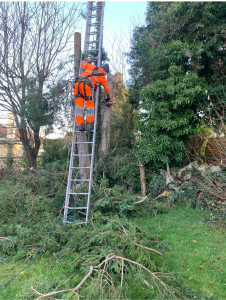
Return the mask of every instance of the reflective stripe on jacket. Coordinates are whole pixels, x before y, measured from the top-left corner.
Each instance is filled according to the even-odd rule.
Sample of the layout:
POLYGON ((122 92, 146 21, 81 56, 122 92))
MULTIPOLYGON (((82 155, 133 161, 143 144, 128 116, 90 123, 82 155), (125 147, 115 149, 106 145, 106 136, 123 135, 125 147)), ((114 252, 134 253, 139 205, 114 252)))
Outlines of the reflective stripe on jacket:
MULTIPOLYGON (((94 87, 101 85, 104 87, 105 91, 106 94, 110 94, 110 89, 108 85, 108 83, 104 75, 96 75, 98 76, 93 75, 89 77, 93 83, 94 87)), ((93 70, 97 67, 94 65, 90 64, 86 62, 82 62, 81 65, 81 69, 82 69, 85 71, 79 75, 82 77, 82 76, 86 77, 90 75, 95 71, 93 70)), ((99 67, 95 72, 99 73, 99 74, 103 73, 100 69, 99 67)))

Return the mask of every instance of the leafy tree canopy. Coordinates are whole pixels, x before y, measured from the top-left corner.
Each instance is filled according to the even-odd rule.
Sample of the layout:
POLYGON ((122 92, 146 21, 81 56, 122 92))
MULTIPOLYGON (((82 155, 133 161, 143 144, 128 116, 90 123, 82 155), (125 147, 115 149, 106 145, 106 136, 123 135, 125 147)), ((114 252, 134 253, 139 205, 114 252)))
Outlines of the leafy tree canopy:
MULTIPOLYGON (((209 3, 203 2, 194 3, 184 2, 150 2, 146 16, 147 25, 135 29, 133 37, 133 46, 129 55, 132 66, 130 70, 131 79, 130 90, 130 101, 138 111, 137 122, 138 138, 137 143, 138 149, 137 153, 139 158, 146 162, 153 161, 155 167, 159 167, 166 163, 173 163, 182 161, 186 141, 196 132, 199 119, 207 112, 211 111, 210 100, 215 103, 217 98, 223 97, 223 89, 225 46, 225 22, 223 13, 226 9, 226 4, 214 2, 209 3)), ((221 108, 219 105, 218 113, 221 108)))
POLYGON ((173 65, 169 69, 169 77, 165 80, 158 80, 151 85, 143 89, 141 94, 144 99, 144 103, 140 107, 137 118, 137 128, 138 132, 137 145, 137 154, 140 159, 145 162, 153 162, 153 166, 160 167, 167 163, 182 163, 184 152, 184 141, 196 132, 196 124, 198 120, 198 112, 199 102, 204 98, 203 83, 194 72, 185 76, 181 67, 173 65))

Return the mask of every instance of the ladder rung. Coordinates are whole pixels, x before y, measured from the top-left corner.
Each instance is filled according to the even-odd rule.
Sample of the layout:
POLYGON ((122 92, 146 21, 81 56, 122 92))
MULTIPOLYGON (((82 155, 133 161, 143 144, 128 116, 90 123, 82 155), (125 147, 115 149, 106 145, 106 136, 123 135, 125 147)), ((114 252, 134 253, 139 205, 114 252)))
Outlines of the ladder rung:
POLYGON ((94 142, 74 142, 74 144, 92 144, 94 142))
POLYGON ((96 40, 98 41, 89 41, 85 43, 89 43, 88 44, 98 43, 100 41, 96 40))
POLYGON ((76 169, 87 168, 91 168, 91 166, 86 167, 82 166, 80 167, 71 167, 72 169, 76 169))
POLYGON ((96 10, 98 8, 102 8, 102 5, 98 5, 96 6, 91 8, 92 11, 96 10))
POLYGON ((85 221, 81 222, 77 222, 74 224, 78 225, 83 224, 87 224, 87 222, 85 221))
POLYGON ((91 154, 82 154, 84 155, 77 154, 73 154, 73 156, 78 157, 85 157, 93 155, 91 154))
POLYGON ((85 51, 83 52, 89 52, 98 51, 98 49, 94 49, 85 51))
POLYGON ((68 209, 74 210, 85 209, 87 210, 87 207, 68 207, 68 209))
POLYGON ((89 25, 90 27, 100 25, 101 23, 102 22, 98 22, 90 24, 89 25))
POLYGON ((100 17, 101 15, 101 13, 93 15, 92 14, 91 18, 100 17))
MULTIPOLYGON (((87 131, 88 130, 78 131, 75 130, 74 132, 77 133, 82 133, 83 132, 88 133, 93 132, 93 130, 87 131)), ((99 51, 95 49, 96 50, 93 50, 83 51, 86 52, 99 51)))
MULTIPOLYGON (((74 132, 75 132, 79 133, 77 132, 82 133, 83 132, 87 133, 88 131, 88 133, 94 130, 89 131, 85 130, 79 131, 75 130, 74 132)), ((97 49, 93 49, 95 50, 89 50, 83 52, 99 51, 97 49)), ((97 59, 96 57, 95 59, 97 59)))
POLYGON ((73 221, 75 222, 68 221, 64 221, 64 223, 73 224, 79 225, 80 224, 86 224, 86 221, 80 222, 73 221))
POLYGON ((76 193, 70 192, 67 194, 74 195, 89 195, 89 193, 76 193))
POLYGON ((77 182, 75 181, 80 182, 85 181, 89 181, 89 179, 70 179, 70 181, 74 181, 77 182))

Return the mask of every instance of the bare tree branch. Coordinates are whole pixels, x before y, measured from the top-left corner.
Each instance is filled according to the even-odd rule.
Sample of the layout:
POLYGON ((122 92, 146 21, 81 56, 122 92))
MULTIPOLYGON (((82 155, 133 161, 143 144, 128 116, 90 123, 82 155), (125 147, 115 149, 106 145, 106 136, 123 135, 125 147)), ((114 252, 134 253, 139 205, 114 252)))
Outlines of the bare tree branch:
MULTIPOLYGON (((20 133, 20 138, 26 153, 28 165, 34 167, 36 166, 36 159, 40 144, 39 131, 40 133, 40 127, 52 125, 57 116, 57 112, 62 109, 64 101, 68 97, 67 88, 67 83, 65 79, 65 73, 70 70, 67 66, 70 61, 67 57, 70 50, 69 46, 74 33, 74 30, 81 19, 80 14, 80 9, 84 4, 77 2, 0 2, 0 107, 13 112, 17 127, 20 133)), ((73 76, 73 70, 70 75, 73 76)))
MULTIPOLYGON (((121 256, 117 256, 113 252, 106 257, 106 259, 96 266, 90 266, 90 270, 87 274, 75 288, 70 288, 72 289, 54 291, 46 294, 43 294, 31 287, 31 289, 35 294, 39 296, 37 299, 38 300, 49 297, 55 296, 55 295, 64 293, 69 292, 77 293, 78 291, 86 281, 87 279, 91 277, 93 271, 100 271, 102 276, 99 277, 102 278, 106 273, 107 275, 107 270, 108 262, 114 259, 121 261, 122 265, 121 270, 121 280, 120 287, 122 288, 123 284, 124 274, 124 270, 125 262, 127 262, 135 265, 141 269, 145 270, 153 279, 157 289, 162 297, 165 298, 163 293, 160 288, 161 287, 166 291, 172 296, 173 296, 173 294, 170 289, 168 285, 163 281, 153 272, 147 268, 143 265, 137 262, 127 258, 121 256), (102 270, 102 266, 104 266, 103 268, 102 270)), ((101 278, 100 280, 100 286, 101 284, 101 278)))

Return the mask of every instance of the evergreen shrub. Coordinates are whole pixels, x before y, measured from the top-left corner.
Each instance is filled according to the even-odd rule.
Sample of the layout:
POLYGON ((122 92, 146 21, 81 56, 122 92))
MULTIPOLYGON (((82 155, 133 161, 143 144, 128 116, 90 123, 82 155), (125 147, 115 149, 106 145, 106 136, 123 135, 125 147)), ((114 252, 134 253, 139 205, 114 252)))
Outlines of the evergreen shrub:
POLYGON ((106 155, 102 155, 98 165, 97 174, 96 178, 98 183, 104 178, 106 178, 110 187, 113 187, 115 185, 119 185, 128 190, 132 193, 140 192, 139 164, 136 158, 132 149, 123 149, 126 150, 120 153, 117 153, 117 155, 112 155, 110 152, 106 155))
POLYGON ((54 140, 45 140, 43 141, 43 145, 44 151, 41 156, 43 165, 46 169, 58 171, 62 170, 62 171, 66 169, 66 165, 67 159, 69 155, 69 151, 68 146, 65 145, 63 139, 56 139, 54 140))

